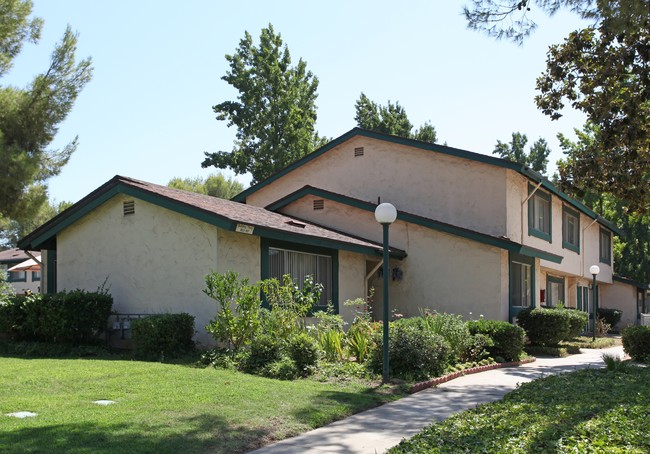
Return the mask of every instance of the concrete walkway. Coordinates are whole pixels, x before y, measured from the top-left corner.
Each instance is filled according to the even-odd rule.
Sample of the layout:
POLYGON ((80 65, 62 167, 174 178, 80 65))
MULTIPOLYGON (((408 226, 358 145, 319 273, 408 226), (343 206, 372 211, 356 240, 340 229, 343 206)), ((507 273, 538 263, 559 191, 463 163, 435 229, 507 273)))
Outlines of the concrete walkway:
POLYGON ((369 454, 382 453, 399 443, 404 438, 411 437, 433 422, 443 420, 459 412, 473 408, 480 404, 498 400, 522 383, 549 375, 573 371, 585 368, 599 368, 604 366, 601 356, 606 353, 621 357, 624 353, 621 346, 600 350, 583 349, 580 355, 572 355, 567 358, 538 358, 535 362, 515 367, 492 370, 460 377, 443 384, 416 393, 399 400, 352 416, 293 438, 284 440, 252 452, 256 454, 299 454, 350 453, 369 454))

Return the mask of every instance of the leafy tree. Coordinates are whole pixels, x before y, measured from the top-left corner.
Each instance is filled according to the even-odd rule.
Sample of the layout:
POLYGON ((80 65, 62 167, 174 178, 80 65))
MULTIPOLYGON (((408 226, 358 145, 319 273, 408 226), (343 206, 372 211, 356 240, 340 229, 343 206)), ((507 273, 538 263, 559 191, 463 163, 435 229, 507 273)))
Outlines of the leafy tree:
MULTIPOLYGON (((77 137, 60 150, 47 149, 57 133, 59 124, 65 119, 80 91, 91 78, 92 70, 90 58, 75 62, 77 35, 68 27, 59 43, 55 46, 48 69, 44 73, 37 75, 27 87, 0 86, 0 191, 0 221, 5 223, 11 220, 23 221, 37 214, 40 207, 47 199, 46 181, 50 177, 58 174, 77 147, 77 137)), ((25 42, 38 42, 42 24, 39 18, 30 18, 32 3, 27 0, 0 0, 0 78, 11 69, 13 60, 20 52, 25 42)))
POLYGON ((627 204, 629 209, 642 213, 650 211, 650 56, 649 45, 648 8, 643 16, 629 17, 630 27, 624 32, 614 33, 610 24, 615 18, 604 18, 598 29, 591 27, 571 33, 564 43, 550 48, 547 60, 547 69, 537 81, 537 87, 540 93, 535 99, 539 108, 553 119, 559 119, 567 101, 574 108, 585 113, 592 124, 598 127, 594 141, 574 151, 561 170, 560 177, 565 185, 573 184, 586 185, 594 192, 608 192, 627 204))
POLYGON ((551 151, 545 139, 540 138, 532 144, 528 153, 524 150, 528 141, 527 136, 518 132, 513 132, 511 143, 505 143, 498 140, 492 154, 497 154, 502 158, 525 165, 542 174, 546 174, 548 162, 548 157, 551 151))
POLYGON ((436 131, 434 126, 427 122, 414 132, 412 132, 413 126, 409 119, 405 110, 398 102, 394 104, 389 100, 386 106, 382 106, 372 101, 362 92, 355 104, 355 120, 358 126, 362 128, 402 137, 411 138, 428 142, 435 143, 437 139, 436 131))
MULTIPOLYGON (((643 283, 650 282, 650 213, 643 214, 632 212, 628 209, 627 203, 608 193, 594 192, 586 182, 579 180, 568 184, 561 180, 560 185, 563 190, 573 197, 582 201, 587 205, 596 208, 606 218, 612 221, 625 232, 625 237, 614 237, 613 243, 615 272, 620 275, 643 283)), ((593 124, 587 123, 582 130, 574 129, 578 141, 573 141, 561 134, 557 135, 566 158, 557 162, 560 174, 564 173, 568 162, 574 160, 576 156, 580 156, 596 142, 599 128, 593 124)))
POLYGON ((231 178, 227 178, 221 173, 212 174, 205 178, 199 176, 194 178, 182 178, 176 177, 169 181, 167 186, 171 188, 179 189, 220 198, 229 199, 233 197, 244 189, 243 185, 239 182, 231 178))
MULTIPOLYGON (((612 1, 592 0, 471 0, 471 6, 464 6, 463 11, 469 29, 485 32, 489 36, 498 39, 508 39, 520 44, 538 27, 532 16, 539 11, 546 15, 551 16, 563 8, 570 10, 582 18, 598 21, 612 15, 614 11, 619 11, 622 18, 629 14, 647 14, 648 10, 647 0, 616 0, 612 1)), ((619 30, 625 26, 617 22, 614 26, 619 30)))
POLYGON ((225 101, 213 107, 217 120, 227 121, 228 126, 237 126, 235 145, 231 152, 221 151, 212 153, 206 152, 202 167, 231 168, 236 174, 251 173, 253 184, 263 180, 325 143, 315 130, 318 79, 306 68, 306 64, 301 58, 296 66, 291 66, 291 57, 287 46, 283 44, 280 34, 276 34, 270 23, 267 28, 262 29, 259 46, 255 46, 251 35, 247 32, 233 55, 225 55, 231 69, 221 78, 240 92, 236 101, 225 101))
POLYGON ((15 247, 19 239, 25 236, 69 207, 72 206, 72 202, 53 202, 47 201, 41 205, 35 215, 27 219, 0 219, 0 247, 15 247))
POLYGON ((566 104, 585 113, 589 121, 598 128, 596 140, 566 161, 560 177, 565 188, 575 182, 589 186, 591 191, 597 193, 608 192, 632 210, 642 214, 650 211, 650 65, 648 13, 650 9, 650 0, 527 0, 498 2, 494 0, 474 0, 471 7, 464 8, 469 28, 482 30, 497 38, 508 38, 520 43, 536 26, 529 16, 535 8, 551 15, 561 8, 567 8, 584 18, 592 19, 593 24, 570 34, 563 43, 551 47, 547 55, 547 68, 537 81, 538 94, 535 99, 538 108, 552 119, 559 119, 566 104))

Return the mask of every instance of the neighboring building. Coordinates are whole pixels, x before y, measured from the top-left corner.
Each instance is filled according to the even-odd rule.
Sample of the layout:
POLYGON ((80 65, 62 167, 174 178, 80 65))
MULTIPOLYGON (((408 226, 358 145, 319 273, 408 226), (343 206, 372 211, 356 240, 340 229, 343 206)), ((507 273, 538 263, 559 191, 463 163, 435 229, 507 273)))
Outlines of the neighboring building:
MULTIPOLYGON (((199 331, 216 312, 216 306, 202 292, 207 272, 233 270, 253 281, 289 273, 299 280, 308 273, 324 284, 326 297, 349 322, 353 315, 342 303, 366 295, 370 287, 376 288, 375 300, 381 304, 382 228, 374 219, 374 209, 381 200, 396 205, 399 218, 390 228, 391 262, 391 308, 405 315, 417 315, 423 307, 462 315, 514 321, 519 310, 532 305, 563 305, 588 310, 591 298, 589 266, 599 264, 598 284, 605 287, 613 283, 612 236, 621 233, 616 227, 580 203, 568 197, 540 175, 518 163, 444 146, 396 137, 356 128, 228 201, 117 176, 19 242, 20 248, 43 249, 45 290, 80 288, 95 289, 105 281, 121 313, 190 312, 196 316, 199 331)), ((600 305, 607 306, 605 295, 600 305)))
MULTIPOLYGON (((19 249, 16 248, 0 251, 0 270, 7 272, 8 280, 12 285, 16 294, 25 294, 26 292, 39 293, 41 290, 41 271, 7 271, 8 269, 25 261, 31 258, 27 253, 19 249)), ((40 252, 36 251, 28 251, 38 259, 40 256, 40 252)))
POLYGON ((612 285, 608 286, 602 286, 600 290, 600 301, 599 306, 614 309, 622 310, 621 320, 616 327, 621 329, 629 325, 642 324, 643 314, 650 314, 650 285, 639 283, 629 279, 618 276, 614 276, 612 285))

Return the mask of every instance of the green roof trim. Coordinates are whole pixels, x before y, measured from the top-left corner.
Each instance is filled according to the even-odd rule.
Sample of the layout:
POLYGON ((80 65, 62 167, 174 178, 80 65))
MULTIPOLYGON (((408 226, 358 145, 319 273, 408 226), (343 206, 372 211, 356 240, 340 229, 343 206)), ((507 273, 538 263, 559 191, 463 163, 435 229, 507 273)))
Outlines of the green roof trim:
POLYGON ((650 290, 650 284, 644 284, 621 276, 615 275, 614 274, 613 279, 613 280, 619 282, 631 285, 646 290, 650 290))
MULTIPOLYGON (((57 234, 118 194, 124 194, 229 231, 236 231, 238 222, 232 220, 227 217, 157 193, 151 192, 144 188, 131 185, 121 177, 117 176, 112 179, 54 218, 32 232, 18 242, 18 247, 22 249, 36 250, 44 248, 51 249, 55 248, 57 234)), ((259 225, 254 222, 249 223, 255 227, 254 235, 266 238, 278 240, 291 241, 297 244, 338 249, 375 256, 380 256, 383 248, 378 244, 374 247, 340 241, 335 239, 296 233, 259 225)), ((391 256, 400 259, 406 258, 406 252, 391 247, 391 256)), ((355 238, 369 243, 373 243, 365 239, 355 238)), ((355 237, 348 234, 340 233, 351 238, 355 237)))
MULTIPOLYGON (((531 257, 535 257, 557 263, 562 263, 563 257, 534 248, 522 245, 508 239, 497 237, 439 221, 397 210, 397 219, 407 222, 468 239, 499 248, 531 257)), ((272 211, 276 211, 301 198, 308 195, 320 197, 374 213, 377 204, 364 201, 310 186, 306 186, 269 205, 265 208, 272 211)))
POLYGON ((542 183, 542 187, 593 219, 597 219, 601 224, 619 236, 625 236, 624 232, 611 222, 603 218, 580 202, 570 197, 560 190, 541 174, 521 164, 511 161, 447 146, 400 137, 356 127, 320 148, 298 160, 266 179, 254 185, 235 196, 232 200, 245 203, 247 197, 296 169, 352 138, 358 136, 366 137, 444 154, 500 167, 513 170, 523 175, 536 183, 542 183))

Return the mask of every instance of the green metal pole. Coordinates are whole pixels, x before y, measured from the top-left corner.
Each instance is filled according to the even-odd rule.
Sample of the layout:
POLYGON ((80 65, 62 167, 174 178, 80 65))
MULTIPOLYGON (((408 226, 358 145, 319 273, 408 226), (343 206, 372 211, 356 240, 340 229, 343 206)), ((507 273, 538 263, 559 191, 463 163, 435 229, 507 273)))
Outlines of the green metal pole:
POLYGON ((592 318, 593 334, 592 341, 595 341, 596 333, 596 325, 597 303, 597 291, 596 278, 596 274, 593 274, 593 295, 592 314, 592 318))
POLYGON ((390 272, 389 265, 389 224, 382 224, 383 228, 383 312, 383 373, 382 375, 383 383, 388 383, 389 379, 389 298, 388 281, 390 272))

